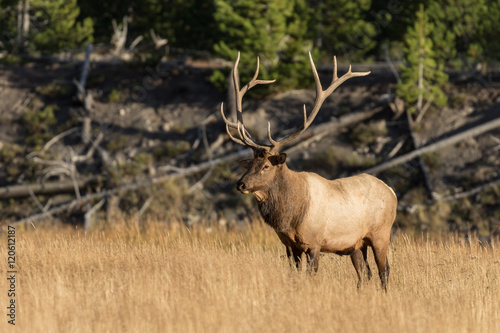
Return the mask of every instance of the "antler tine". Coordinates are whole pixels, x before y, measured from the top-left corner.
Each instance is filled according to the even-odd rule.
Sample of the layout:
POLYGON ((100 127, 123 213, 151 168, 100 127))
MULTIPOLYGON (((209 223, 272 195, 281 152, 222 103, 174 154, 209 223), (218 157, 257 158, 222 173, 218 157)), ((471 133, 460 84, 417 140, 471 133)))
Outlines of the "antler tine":
POLYGON ((337 72, 337 66, 336 57, 334 57, 334 69, 333 78, 331 83, 329 87, 324 91, 326 95, 325 98, 329 96, 336 88, 349 79, 354 77, 358 77, 365 76, 370 74, 370 71, 366 72, 352 72, 352 65, 349 65, 348 71, 343 75, 339 78, 338 79, 337 72))
POLYGON ((260 149, 264 149, 268 151, 272 148, 270 145, 267 145, 259 144, 253 140, 246 129, 245 128, 243 124, 239 123, 238 124, 238 132, 240 137, 244 143, 246 145, 255 148, 260 149))
MULTIPOLYGON (((311 68, 312 70, 315 83, 316 91, 316 96, 320 96, 323 93, 322 86, 320 79, 318 74, 312 57, 311 52, 309 52, 309 57, 311 68)), ((335 62, 335 66, 336 68, 336 64, 335 62)))
POLYGON ((257 58, 257 63, 256 70, 253 77, 241 90, 241 97, 249 90, 255 86, 259 84, 268 84, 273 83, 277 80, 257 80, 257 78, 259 73, 260 65, 260 61, 258 56, 257 58))
MULTIPOLYGON (((308 118, 306 114, 306 107, 304 104, 304 122, 298 130, 283 139, 279 141, 271 141, 272 145, 271 152, 276 152, 279 148, 295 139, 299 136, 310 126, 317 114, 323 103, 329 95, 344 82, 353 77, 365 76, 371 73, 369 72, 352 72, 350 65, 348 72, 338 79, 337 70, 337 61, 335 55, 333 59, 333 77, 331 83, 327 89, 323 90, 311 53, 309 51, 309 57, 315 83, 316 87, 316 96, 312 111, 308 118)), ((270 129, 268 125, 268 136, 270 139, 270 129)))
MULTIPOLYGON (((337 60, 335 55, 333 58, 334 65, 333 74, 333 76, 332 83, 336 81, 338 79, 337 72, 337 60)), ((349 72, 351 68, 351 65, 349 65, 349 72)))
POLYGON ((277 142, 272 138, 270 126, 270 122, 268 122, 267 134, 269 142, 270 142, 272 146, 274 146, 278 144, 278 142, 277 142))
POLYGON ((244 145, 246 144, 242 141, 242 140, 235 137, 231 134, 231 132, 230 127, 237 128, 238 128, 238 122, 232 122, 227 119, 224 114, 223 107, 223 103, 221 103, 221 114, 224 121, 226 125, 226 129, 228 136, 229 134, 230 139, 239 144, 244 145))
POLYGON ((240 59, 240 52, 238 52, 237 58, 234 65, 233 70, 233 79, 236 96, 238 96, 239 92, 240 92, 239 83, 238 67, 240 59))
MULTIPOLYGON (((287 136, 287 141, 283 143, 284 139, 280 141, 276 141, 272 138, 270 126, 270 122, 268 122, 268 131, 267 136, 268 134, 268 139, 272 145, 271 150, 273 152, 277 151, 277 149, 283 145, 283 144, 291 141, 300 135, 303 131, 300 130, 292 134, 288 137, 287 136)), ((303 110, 303 123, 300 129, 304 128, 304 131, 307 127, 307 118, 306 107, 304 103, 303 110)))
POLYGON ((232 122, 227 119, 224 113, 223 108, 223 104, 224 104, 222 101, 221 106, 221 114, 223 119, 227 126, 231 126, 231 127, 235 128, 237 127, 237 123, 236 122, 232 122))
POLYGON ((241 140, 233 136, 230 131, 229 126, 230 125, 226 124, 226 130, 230 138, 235 142, 242 145, 245 145, 245 143, 241 140))

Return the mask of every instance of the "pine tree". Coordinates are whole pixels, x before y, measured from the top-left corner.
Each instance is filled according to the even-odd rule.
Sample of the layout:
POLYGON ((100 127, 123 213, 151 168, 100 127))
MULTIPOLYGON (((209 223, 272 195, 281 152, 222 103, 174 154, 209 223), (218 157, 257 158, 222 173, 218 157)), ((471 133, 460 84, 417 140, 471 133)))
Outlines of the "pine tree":
POLYGON ((481 6, 481 23, 478 27, 479 32, 476 41, 480 43, 484 51, 484 56, 486 60, 500 60, 500 45, 497 41, 500 34, 500 26, 498 23, 498 19, 500 16, 500 0, 487 0, 485 6, 481 6))
MULTIPOLYGON (((216 6, 217 10, 215 16, 221 35, 220 42, 215 45, 214 50, 221 56, 229 60, 235 60, 238 51, 242 52, 239 70, 243 81, 251 78, 255 69, 256 57, 259 56, 261 65, 260 78, 265 79, 278 79, 279 85, 271 85, 272 89, 286 89, 291 87, 295 88, 308 85, 313 80, 308 63, 307 53, 312 47, 312 42, 308 30, 308 19, 310 11, 305 0, 275 0, 271 1, 257 0, 216 0, 216 6)), ((225 76, 217 74, 220 78, 225 80, 225 76)))
POLYGON ((434 42, 434 49, 436 53, 436 57, 457 68, 465 68, 473 66, 483 59, 484 50, 489 48, 490 44, 497 44, 480 37, 482 30, 492 27, 498 26, 498 17, 492 14, 490 8, 495 6, 498 1, 486 0, 446 0, 442 1, 430 1, 427 11, 429 18, 434 23, 434 29, 431 35, 434 42))
MULTIPOLYGON (((314 18, 311 20, 312 28, 316 35, 315 42, 316 46, 329 55, 335 54, 339 57, 343 57, 350 62, 360 60, 362 56, 372 49, 376 44, 375 37, 377 33, 375 26, 375 18, 371 17, 374 23, 367 22, 367 14, 370 9, 372 1, 370 0, 347 1, 343 0, 323 0, 321 1, 308 1, 313 9, 314 7, 314 18)), ((380 19, 390 21, 390 18, 378 18, 380 19)))
POLYGON ((433 49, 433 43, 430 37, 435 25, 429 22, 428 15, 421 4, 414 27, 409 28, 405 37, 406 46, 405 50, 407 66, 402 69, 402 83, 397 86, 396 90, 396 94, 410 105, 410 111, 419 114, 425 110, 432 104, 442 106, 446 104, 447 99, 440 87, 447 82, 448 76, 443 72, 444 64, 436 59, 436 55, 433 49))
POLYGON ((31 5, 33 9, 33 17, 30 32, 30 41, 34 50, 44 53, 53 53, 68 48, 79 47, 93 40, 93 22, 91 18, 86 18, 81 22, 77 21, 80 11, 76 0, 32 0, 31 5))

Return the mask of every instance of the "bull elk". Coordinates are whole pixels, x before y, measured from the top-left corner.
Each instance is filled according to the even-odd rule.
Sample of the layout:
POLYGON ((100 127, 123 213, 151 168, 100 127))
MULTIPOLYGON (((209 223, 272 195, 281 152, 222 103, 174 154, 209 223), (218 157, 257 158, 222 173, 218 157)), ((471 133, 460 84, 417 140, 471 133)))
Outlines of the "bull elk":
POLYGON ((240 89, 238 72, 239 54, 234 66, 233 75, 236 99, 237 121, 233 122, 227 119, 221 103, 221 113, 229 136, 234 142, 252 148, 254 155, 253 159, 240 162, 247 170, 237 183, 237 189, 242 193, 251 193, 255 196, 259 210, 265 222, 273 228, 284 245, 291 265, 300 269, 301 255, 306 254, 308 272, 318 271, 320 252, 324 252, 350 256, 358 277, 358 289, 364 280, 369 280, 372 274, 367 261, 367 247, 372 247, 383 290, 387 290, 389 267, 387 256, 391 230, 396 214, 397 198, 392 189, 379 179, 366 174, 332 180, 327 180, 314 173, 293 171, 288 168, 286 162, 287 154, 278 152, 282 147, 298 137, 310 126, 326 98, 339 86, 348 79, 367 75, 371 72, 352 72, 350 66, 347 73, 338 78, 336 58, 334 56, 333 80, 327 89, 323 90, 313 59, 309 52, 310 63, 316 86, 316 96, 312 110, 308 116, 304 105, 304 122, 298 130, 280 140, 273 139, 269 122, 267 129, 269 144, 257 143, 244 126, 242 112, 242 98, 247 91, 256 85, 272 83, 276 80, 258 80, 259 68, 259 59, 257 58, 256 72, 251 81, 240 89), (238 137, 230 132, 235 129, 238 137))

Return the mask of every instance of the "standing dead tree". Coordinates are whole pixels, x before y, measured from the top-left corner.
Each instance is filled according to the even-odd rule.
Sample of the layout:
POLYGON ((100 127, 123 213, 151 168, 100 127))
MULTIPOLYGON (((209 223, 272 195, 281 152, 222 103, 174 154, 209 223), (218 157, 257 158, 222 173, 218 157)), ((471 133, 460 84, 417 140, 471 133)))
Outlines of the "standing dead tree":
POLYGON ((17 40, 17 45, 23 53, 28 49, 28 35, 30 27, 30 0, 22 0, 18 2, 17 9, 17 33, 18 31, 17 40))
POLYGON ((144 38, 142 35, 138 36, 132 41, 128 47, 126 47, 128 36, 128 24, 130 20, 128 16, 124 16, 122 21, 122 25, 120 27, 117 23, 116 20, 112 19, 113 30, 113 34, 110 42, 112 49, 111 53, 116 56, 124 60, 129 60, 135 50, 142 50, 154 48, 156 50, 157 50, 168 44, 168 40, 164 38, 155 33, 154 29, 150 29, 150 34, 152 42, 148 44, 137 47, 144 38))
POLYGON ((80 80, 78 82, 76 79, 73 81, 77 88, 77 98, 80 103, 82 103, 83 108, 82 121, 82 133, 81 137, 84 144, 88 144, 90 142, 91 130, 91 111, 93 103, 93 97, 90 92, 86 91, 85 87, 89 71, 90 71, 90 55, 92 51, 92 44, 88 44, 86 48, 86 53, 85 60, 83 64, 80 80))
MULTIPOLYGON (((428 173, 427 168, 421 155, 416 157, 422 174, 425 187, 427 196, 430 201, 433 197, 433 192, 432 187, 430 182, 430 178, 428 173)), ((408 128, 411 141, 415 150, 417 150, 421 147, 419 145, 413 129, 414 125, 414 121, 412 120, 411 115, 407 108, 406 115, 408 128)), ((419 122, 418 117, 415 123, 419 122)))
POLYGON ((120 27, 114 19, 112 20, 113 30, 114 31, 110 42, 113 48, 113 53, 117 55, 122 53, 125 48, 126 40, 127 40, 128 28, 128 16, 124 16, 122 22, 122 26, 120 27))

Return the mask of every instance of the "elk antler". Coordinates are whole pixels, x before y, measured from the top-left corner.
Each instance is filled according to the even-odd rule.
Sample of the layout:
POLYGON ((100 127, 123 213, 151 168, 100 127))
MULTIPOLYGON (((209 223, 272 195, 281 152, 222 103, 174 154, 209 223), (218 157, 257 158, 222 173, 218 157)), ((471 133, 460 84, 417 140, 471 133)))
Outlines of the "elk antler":
POLYGON ((239 85, 238 65, 240 58, 240 51, 238 54, 233 70, 233 78, 235 93, 237 116, 237 122, 231 122, 225 117, 223 109, 223 102, 221 105, 221 113, 226 125, 226 129, 228 134, 232 140, 240 144, 256 148, 261 148, 267 150, 271 149, 271 145, 263 145, 257 144, 245 128, 243 123, 242 110, 242 98, 247 91, 258 84, 269 84, 275 82, 275 80, 257 80, 259 72, 259 59, 257 56, 257 65, 255 73, 251 81, 249 82, 240 90, 239 85), (235 138, 230 131, 230 127, 237 129, 240 139, 235 138))
POLYGON ((307 118, 306 106, 304 104, 304 122, 298 130, 279 141, 275 141, 271 135, 270 123, 268 121, 268 139, 271 145, 258 144, 251 136, 245 128, 242 116, 242 97, 249 89, 258 84, 267 84, 275 82, 275 80, 257 80, 259 69, 259 60, 257 57, 257 68, 253 79, 240 90, 238 81, 237 68, 239 61, 239 52, 233 71, 233 77, 235 88, 237 111, 237 122, 231 122, 224 116, 223 107, 221 103, 221 113, 226 125, 226 129, 228 134, 232 140, 240 144, 255 148, 259 148, 264 149, 272 153, 277 152, 280 148, 298 137, 310 126, 326 98, 332 94, 335 89, 350 78, 364 76, 370 74, 370 72, 352 72, 350 65, 348 72, 339 78, 337 75, 337 64, 336 57, 333 58, 334 63, 333 74, 333 78, 331 83, 327 89, 323 90, 315 65, 310 52, 308 52, 316 87, 316 96, 312 111, 307 118), (230 127, 238 130, 239 139, 234 137, 230 131, 230 127))

